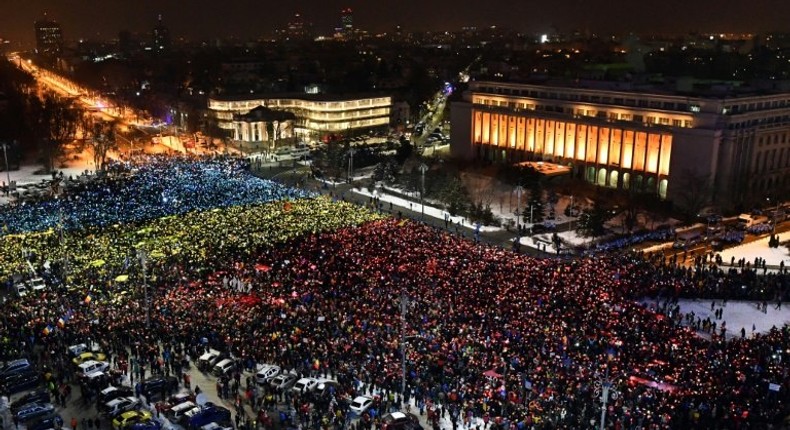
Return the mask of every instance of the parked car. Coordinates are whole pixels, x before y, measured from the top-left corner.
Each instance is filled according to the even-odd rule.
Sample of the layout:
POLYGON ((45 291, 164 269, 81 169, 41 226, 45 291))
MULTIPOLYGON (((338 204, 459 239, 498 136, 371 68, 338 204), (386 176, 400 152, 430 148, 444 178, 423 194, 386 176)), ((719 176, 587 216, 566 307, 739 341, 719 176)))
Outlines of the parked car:
POLYGON ((271 365, 263 365, 257 372, 255 377, 258 385, 263 385, 270 382, 272 379, 281 373, 281 369, 279 366, 271 365))
POLYGON ((129 427, 128 426, 129 430, 162 430, 162 422, 155 419, 144 422, 139 422, 135 423, 129 427))
POLYGON ((26 430, 42 430, 57 429, 62 428, 64 422, 61 416, 57 414, 52 414, 44 416, 35 419, 26 424, 26 430))
POLYGON ((10 408, 13 413, 26 406, 31 404, 38 403, 50 403, 50 396, 48 390, 39 390, 33 391, 24 395, 18 399, 11 403, 10 408))
POLYGON ((153 417, 152 412, 145 410, 138 411, 136 410, 124 412, 117 416, 112 422, 112 426, 114 430, 119 430, 124 429, 130 426, 139 422, 145 422, 150 421, 153 417))
POLYGON ((396 411, 397 412, 388 413, 383 416, 381 422, 381 430, 422 430, 418 417, 412 414, 396 411))
POLYGON ((212 369, 214 365, 224 357, 224 355, 218 351, 214 350, 210 350, 199 357, 197 361, 197 365, 198 369, 205 371, 212 369))
POLYGON ((169 398, 156 403, 155 408, 161 413, 165 413, 170 410, 174 406, 182 404, 185 402, 195 402, 195 397, 192 393, 188 392, 182 392, 169 397, 169 398))
POLYGON ((283 373, 273 378, 270 382, 270 386, 274 389, 278 389, 284 391, 290 389, 296 382, 298 378, 297 375, 290 373, 283 373))
POLYGON ((105 353, 88 351, 79 354, 74 359, 73 357, 72 361, 76 367, 83 363, 89 361, 106 361, 106 357, 105 353))
POLYGON ((296 393, 301 393, 299 394, 310 392, 319 384, 320 380, 313 378, 302 378, 297 381, 292 388, 292 391, 296 393))
POLYGON ((176 423, 180 422, 187 413, 196 409, 199 409, 197 405, 191 401, 188 401, 171 407, 169 411, 166 414, 166 415, 171 423, 176 423))
POLYGON ((230 423, 231 419, 231 412, 226 408, 215 405, 209 405, 201 409, 189 418, 186 427, 189 429, 198 429, 212 422, 219 423, 230 423))
POLYGON ((43 416, 55 413, 55 406, 49 403, 36 403, 34 404, 28 405, 20 409, 14 414, 19 423, 24 423, 43 416))
POLYGON ((14 285, 14 292, 18 297, 22 298, 27 296, 29 292, 29 289, 26 284, 22 283, 19 283, 14 285))
POLYGON ((126 397, 135 395, 133 391, 130 387, 120 386, 122 387, 109 386, 99 392, 97 404, 106 404, 106 403, 117 398, 126 396, 126 397))
POLYGON ((313 388, 313 392, 318 396, 322 396, 332 394, 338 391, 339 385, 337 381, 329 379, 321 379, 317 385, 313 388))
POLYGON ((38 372, 27 372, 13 375, 2 383, 2 390, 7 394, 13 394, 35 388, 40 384, 41 376, 38 372))
POLYGON ((102 412, 106 417, 114 418, 125 412, 130 411, 139 407, 141 403, 140 400, 132 396, 120 397, 112 400, 103 405, 102 412))
POLYGON ((215 376, 219 377, 224 375, 228 375, 231 372, 236 369, 236 364, 235 360, 229 358, 225 358, 214 365, 212 372, 215 376))
POLYGON ((359 415, 363 413, 372 406, 373 402, 373 398, 366 396, 359 396, 354 398, 350 405, 349 409, 359 415))
POLYGON ((35 277, 27 282, 28 285, 30 289, 34 292, 40 292, 46 289, 46 284, 44 280, 40 277, 35 277))
POLYGON ((109 363, 104 361, 89 360, 80 364, 78 367, 77 374, 82 377, 92 374, 92 373, 103 372, 109 369, 109 363))
POLYGON ((10 361, 3 366, 0 370, 0 378, 10 375, 18 373, 31 369, 33 367, 30 362, 26 359, 19 359, 10 361))
POLYGON ((201 427, 200 426, 200 430, 233 430, 233 427, 228 425, 229 426, 224 426, 220 424, 215 422, 211 422, 211 423, 205 425, 201 427))
POLYGON ((167 377, 159 377, 152 379, 150 379, 142 383, 142 392, 149 400, 153 398, 165 398, 165 396, 178 388, 178 379, 172 375, 167 377))

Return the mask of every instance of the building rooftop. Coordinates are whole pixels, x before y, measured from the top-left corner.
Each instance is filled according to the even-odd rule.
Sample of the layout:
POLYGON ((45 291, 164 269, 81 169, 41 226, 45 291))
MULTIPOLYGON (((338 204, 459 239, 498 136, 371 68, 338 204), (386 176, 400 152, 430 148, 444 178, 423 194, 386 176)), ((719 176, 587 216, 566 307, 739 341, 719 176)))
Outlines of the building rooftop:
POLYGON ((585 79, 571 79, 537 78, 524 81, 500 81, 487 79, 475 82, 477 87, 490 83, 496 85, 530 85, 555 88, 634 93, 642 93, 659 95, 722 99, 772 95, 790 93, 790 81, 772 80, 753 81, 749 82, 737 81, 705 80, 686 77, 673 77, 653 76, 637 78, 632 80, 616 81, 585 79))
POLYGON ((385 93, 355 93, 333 94, 311 94, 300 92, 298 93, 266 93, 246 94, 228 95, 224 94, 211 96, 210 99, 220 101, 239 101, 250 100, 273 99, 293 99, 315 101, 343 101, 372 98, 387 97, 392 95, 385 93))

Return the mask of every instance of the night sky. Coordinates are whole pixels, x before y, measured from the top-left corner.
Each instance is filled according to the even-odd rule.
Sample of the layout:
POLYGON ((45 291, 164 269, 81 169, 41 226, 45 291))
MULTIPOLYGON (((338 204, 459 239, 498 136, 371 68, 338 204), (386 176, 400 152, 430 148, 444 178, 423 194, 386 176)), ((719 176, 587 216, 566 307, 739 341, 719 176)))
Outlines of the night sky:
POLYGON ((45 13, 62 24, 66 39, 89 38, 115 38, 121 28, 141 34, 150 32, 160 12, 173 35, 197 40, 231 36, 246 38, 272 34, 274 28, 283 28, 295 11, 301 12, 305 19, 314 23, 318 34, 328 34, 339 21, 339 10, 346 6, 353 7, 355 26, 372 31, 388 31, 400 23, 406 31, 423 30, 451 30, 466 26, 498 25, 531 32, 548 32, 552 25, 565 32, 578 28, 605 33, 626 31, 653 32, 749 32, 773 30, 790 31, 790 0, 657 0, 652 1, 620 0, 318 0, 0 0, 0 37, 27 44, 33 42, 33 22, 45 13))

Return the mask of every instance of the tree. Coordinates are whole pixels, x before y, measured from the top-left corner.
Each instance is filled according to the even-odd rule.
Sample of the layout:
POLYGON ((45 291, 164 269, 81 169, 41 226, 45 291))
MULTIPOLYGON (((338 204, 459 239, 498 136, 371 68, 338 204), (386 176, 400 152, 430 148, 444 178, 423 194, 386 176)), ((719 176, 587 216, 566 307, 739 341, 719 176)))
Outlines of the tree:
POLYGON ((64 154, 66 145, 74 140, 79 120, 79 114, 72 100, 59 98, 51 94, 46 94, 37 119, 43 136, 41 148, 46 171, 52 171, 56 163, 64 154))
POLYGON ((688 222, 693 221, 705 206, 709 205, 712 195, 713 187, 709 176, 689 170, 683 170, 682 178, 677 185, 678 189, 676 201, 677 206, 688 222))
POLYGON ((95 124, 93 135, 89 142, 92 151, 94 164, 97 172, 103 171, 105 167, 108 152, 117 148, 116 135, 116 121, 110 122, 102 122, 95 124))
POLYGON ((587 237, 598 237, 604 235, 606 231, 605 227, 605 223, 611 219, 613 215, 611 210, 605 207, 600 201, 596 201, 592 208, 585 209, 579 218, 577 225, 577 232, 587 237))
POLYGON ((389 184, 393 183, 396 179, 397 167, 396 161, 391 158, 385 160, 378 163, 375 167, 373 173, 373 180, 377 182, 383 182, 389 184))
POLYGON ((523 214, 522 218, 524 223, 529 223, 531 222, 536 224, 542 222, 544 219, 544 212, 545 210, 543 200, 543 189, 540 182, 534 182, 530 190, 530 198, 527 205, 523 209, 523 214))
POLYGON ((413 148, 409 140, 402 136, 400 137, 399 145, 396 150, 396 159, 398 163, 402 165, 413 153, 413 148))
POLYGON ((441 193, 441 199, 445 204, 449 213, 453 216, 462 214, 469 201, 467 191, 463 183, 459 177, 455 177, 448 181, 441 193))

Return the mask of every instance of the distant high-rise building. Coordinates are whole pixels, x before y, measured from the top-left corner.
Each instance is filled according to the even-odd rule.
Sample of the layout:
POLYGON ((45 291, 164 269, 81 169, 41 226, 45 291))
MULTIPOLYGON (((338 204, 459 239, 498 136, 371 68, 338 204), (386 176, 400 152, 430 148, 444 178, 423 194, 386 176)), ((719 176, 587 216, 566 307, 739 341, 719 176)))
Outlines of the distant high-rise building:
POLYGON ((132 36, 130 32, 125 30, 121 30, 118 35, 118 51, 122 56, 127 57, 130 55, 132 48, 132 36))
POLYGON ((40 54, 48 56, 58 56, 62 53, 63 47, 63 39, 61 25, 54 21, 45 18, 35 22, 36 43, 37 51, 40 54))
POLYGON ((341 30, 343 33, 350 34, 352 33, 354 28, 353 25, 353 12, 351 8, 345 8, 341 10, 341 30))
POLYGON ((295 39, 300 39, 307 38, 310 34, 309 27, 311 26, 305 22, 301 14, 297 12, 295 13, 293 18, 288 24, 286 35, 288 38, 295 39))
POLYGON ((153 50, 157 52, 162 52, 170 50, 170 43, 171 41, 170 36, 169 29, 163 24, 161 15, 159 15, 157 24, 153 30, 153 50))

